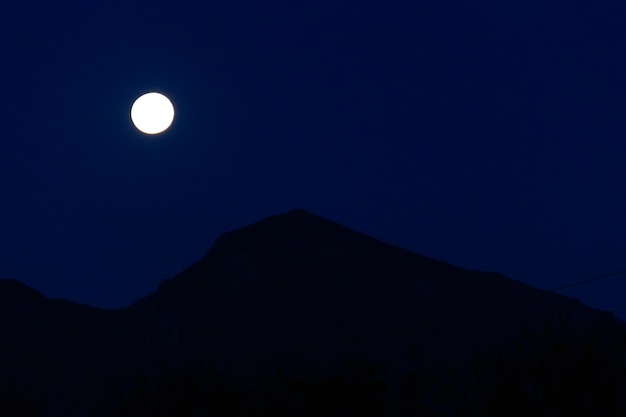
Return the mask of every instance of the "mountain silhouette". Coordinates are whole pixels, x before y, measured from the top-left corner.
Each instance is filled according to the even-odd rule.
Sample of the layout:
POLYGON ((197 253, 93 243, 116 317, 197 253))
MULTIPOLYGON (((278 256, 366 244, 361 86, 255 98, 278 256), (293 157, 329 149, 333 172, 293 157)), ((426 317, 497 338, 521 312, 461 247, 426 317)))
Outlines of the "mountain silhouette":
POLYGON ((21 317, 26 317, 36 313, 43 302, 45 298, 42 294, 20 282, 10 279, 0 279, 0 321, 6 321, 21 317))
POLYGON ((262 372, 287 357, 330 370, 344 359, 370 358, 400 369, 416 362, 434 369, 466 366, 474 353, 489 346, 500 346, 516 339, 524 328, 538 324, 544 316, 566 314, 577 323, 599 320, 619 326, 624 324, 609 313, 593 309, 563 295, 544 291, 495 273, 468 270, 396 247, 299 208, 220 235, 204 257, 177 275, 162 282, 157 290, 124 309, 104 310, 69 301, 49 298, 14 280, 0 280, 0 330, 3 342, 0 348, 0 366, 6 377, 31 388, 54 414, 70 406, 80 411, 92 407, 115 375, 154 371, 161 361, 177 363, 214 361, 238 374, 262 372))

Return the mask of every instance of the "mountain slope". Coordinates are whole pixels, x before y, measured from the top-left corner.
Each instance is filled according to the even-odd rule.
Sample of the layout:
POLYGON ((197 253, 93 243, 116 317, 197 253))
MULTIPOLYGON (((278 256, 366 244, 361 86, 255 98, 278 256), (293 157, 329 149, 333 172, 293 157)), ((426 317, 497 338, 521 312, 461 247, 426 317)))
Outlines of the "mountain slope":
POLYGON ((200 260, 171 279, 165 280, 156 291, 123 310, 103 310, 63 300, 52 300, 15 281, 0 280, 0 331, 8 342, 0 346, 0 364, 6 375, 33 386, 58 411, 73 398, 81 398, 76 407, 87 407, 103 394, 108 379, 115 375, 155 369, 160 360, 180 362, 213 360, 240 373, 255 373, 289 356, 328 369, 343 359, 363 357, 382 360, 397 368, 417 362, 438 370, 466 365, 474 350, 514 339, 524 327, 540 321, 543 315, 567 313, 578 323, 598 320, 623 325, 607 313, 595 310, 567 297, 537 289, 498 274, 467 270, 393 246, 302 210, 294 210, 218 236, 212 248, 200 260))
POLYGON ((180 349, 178 354, 194 356, 194 351, 213 353, 220 360, 235 366, 249 367, 263 360, 274 360, 289 354, 321 361, 347 354, 373 356, 396 360, 399 365, 409 352, 420 351, 425 362, 449 363, 458 358, 460 362, 476 348, 515 336, 524 326, 551 312, 566 313, 579 317, 606 315, 564 296, 536 289, 498 274, 465 270, 382 242, 302 210, 295 210, 283 215, 273 216, 247 227, 220 235, 211 249, 201 260, 174 278, 164 282, 156 292, 130 307, 140 315, 155 312, 166 316, 180 349))

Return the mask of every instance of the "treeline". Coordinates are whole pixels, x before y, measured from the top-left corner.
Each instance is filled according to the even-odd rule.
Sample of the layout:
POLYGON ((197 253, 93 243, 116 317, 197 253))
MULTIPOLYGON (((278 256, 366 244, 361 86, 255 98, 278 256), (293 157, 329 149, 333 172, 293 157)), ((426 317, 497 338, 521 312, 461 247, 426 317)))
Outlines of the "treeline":
POLYGON ((605 417, 626 416, 626 333, 614 325, 594 323, 582 329, 573 325, 572 320, 566 317, 545 319, 541 328, 532 332, 525 332, 513 348, 489 351, 477 357, 470 371, 465 373, 448 372, 445 377, 438 377, 423 368, 393 372, 380 364, 363 360, 346 362, 343 368, 329 375, 287 360, 271 374, 250 379, 236 379, 213 366, 163 367, 155 378, 137 376, 123 388, 119 383, 114 393, 115 401, 108 404, 101 403, 98 417, 200 417, 211 416, 278 417, 415 416, 507 417, 524 416, 586 416, 605 417))
POLYGON ((456 385, 459 395, 452 399, 457 415, 470 417, 515 416, 575 417, 592 416, 597 417, 626 416, 626 330, 604 320, 588 323, 581 328, 580 324, 575 325, 568 315, 557 318, 545 319, 542 328, 537 331, 523 333, 519 342, 511 349, 486 352, 476 359, 470 373, 456 380, 456 385))
POLYGON ((42 416, 43 402, 34 395, 31 388, 17 382, 11 378, 7 378, 0 382, 0 417, 38 417, 42 416))
MULTIPOLYGON (((450 371, 438 376, 422 368, 399 371, 391 370, 379 363, 363 360, 345 362, 343 367, 332 373, 324 373, 287 359, 269 373, 252 378, 239 378, 213 365, 198 364, 176 367, 163 363, 156 374, 118 377, 91 415, 95 417, 333 417, 412 417, 425 416, 488 417, 561 417, 605 417, 626 416, 626 330, 605 321, 590 324, 582 330, 567 317, 546 319, 540 329, 523 333, 518 343, 511 348, 488 351, 477 357, 469 371, 462 373, 450 371)), ((0 416, 23 417, 39 417, 40 405, 15 387, 5 386, 0 399, 0 416)))

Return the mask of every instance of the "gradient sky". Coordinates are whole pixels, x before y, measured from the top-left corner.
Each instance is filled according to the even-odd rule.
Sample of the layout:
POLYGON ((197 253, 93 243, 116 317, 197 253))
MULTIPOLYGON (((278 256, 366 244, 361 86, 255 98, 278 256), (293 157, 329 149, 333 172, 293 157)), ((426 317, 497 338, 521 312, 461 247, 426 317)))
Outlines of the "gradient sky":
MULTIPOLYGON (((0 276, 17 279, 48 295, 108 308, 125 307, 201 257, 219 234, 298 207, 413 251, 464 267, 498 272, 547 290, 626 267, 626 4, 620 0, 573 2, 476 0, 472 1, 246 1, 182 2, 109 0, 98 2, 14 2, 0 14, 0 119, 0 276), (133 99, 152 89, 169 95, 177 111, 172 129, 155 138, 136 132, 128 116, 133 99)), ((594 307, 611 310, 626 319, 626 274, 563 291, 594 307)))

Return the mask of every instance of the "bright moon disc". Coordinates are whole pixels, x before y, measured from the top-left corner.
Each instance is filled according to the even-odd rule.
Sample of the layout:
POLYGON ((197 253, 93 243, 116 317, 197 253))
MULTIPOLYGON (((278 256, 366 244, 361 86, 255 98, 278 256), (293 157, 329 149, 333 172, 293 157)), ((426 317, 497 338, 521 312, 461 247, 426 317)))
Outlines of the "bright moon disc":
POLYGON ((131 119, 136 128, 142 132, 151 135, 160 133, 166 130, 172 124, 174 117, 174 108, 170 100, 162 94, 155 92, 151 92, 143 95, 136 99, 131 108, 131 119))

